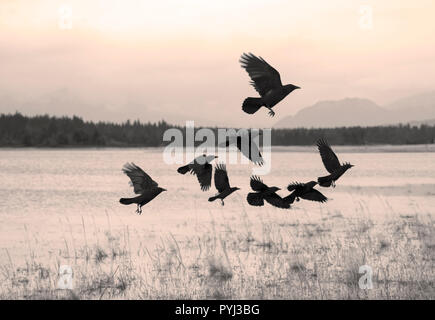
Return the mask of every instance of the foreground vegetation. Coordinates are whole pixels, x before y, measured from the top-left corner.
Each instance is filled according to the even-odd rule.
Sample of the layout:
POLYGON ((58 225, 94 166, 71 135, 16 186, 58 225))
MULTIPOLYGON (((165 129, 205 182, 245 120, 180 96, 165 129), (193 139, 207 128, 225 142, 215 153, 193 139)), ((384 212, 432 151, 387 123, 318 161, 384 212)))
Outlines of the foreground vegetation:
POLYGON ((435 239, 433 217, 415 214, 396 216, 388 214, 380 222, 369 217, 362 207, 354 216, 344 216, 339 212, 328 212, 315 216, 308 213, 304 216, 285 213, 279 210, 270 211, 260 219, 242 212, 239 217, 211 218, 194 232, 178 237, 169 232, 161 234, 152 245, 142 232, 134 232, 127 227, 102 231, 83 224, 83 232, 70 239, 63 238, 64 247, 43 258, 46 248, 30 242, 25 264, 16 264, 9 254, 0 269, 0 299, 7 299, 435 299, 435 271, 433 267, 435 258, 435 239), (66 262, 71 265, 74 273, 72 290, 58 290, 59 266, 66 262), (359 288, 359 268, 363 265, 369 265, 373 270, 373 290, 363 290, 359 288), (79 237, 83 237, 84 246, 78 246, 79 237))
MULTIPOLYGON (((171 125, 163 121, 156 123, 127 122, 120 124, 100 122, 99 123, 87 122, 77 117, 69 118, 65 117, 61 118, 46 116, 27 117, 17 113, 12 115, 0 115, 0 147, 63 147, 67 146, 126 147, 134 147, 138 146, 149 147, 165 146, 166 142, 162 138, 165 131, 170 128, 180 128, 184 133, 184 128, 171 125)), ((320 137, 326 137, 333 144, 337 145, 404 144, 433 144, 435 140, 435 126, 420 125, 422 126, 399 125, 395 126, 361 127, 350 127, 323 129, 272 129, 272 145, 279 146, 304 145, 312 145, 320 137)))

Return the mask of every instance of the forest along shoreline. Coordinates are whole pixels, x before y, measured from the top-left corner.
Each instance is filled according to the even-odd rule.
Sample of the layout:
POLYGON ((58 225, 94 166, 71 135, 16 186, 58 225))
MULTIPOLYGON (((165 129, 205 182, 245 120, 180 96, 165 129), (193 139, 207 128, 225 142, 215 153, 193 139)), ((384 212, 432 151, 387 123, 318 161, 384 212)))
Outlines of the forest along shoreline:
MULTIPOLYGON (((85 121, 78 117, 52 117, 47 115, 28 117, 16 112, 15 114, 0 114, 0 147, 36 147, 40 148, 89 147, 163 147, 171 142, 163 141, 164 132, 169 129, 175 128, 185 133, 185 127, 172 125, 164 121, 143 123, 137 120, 133 122, 127 121, 123 123, 95 122, 85 121)), ((327 138, 330 143, 343 148, 343 151, 355 152, 363 152, 373 148, 379 152, 434 152, 435 134, 435 125, 398 125, 367 127, 318 128, 272 129, 271 145, 277 147, 292 146, 297 151, 303 151, 303 147, 299 150, 300 146, 312 146, 319 137, 327 138), (354 146, 362 146, 355 150, 354 146)), ((210 128, 217 136, 218 128, 210 128)), ((203 128, 196 127, 195 132, 203 128)), ((203 141, 197 141, 198 146, 203 141)), ((279 148, 275 150, 279 152, 279 148)))

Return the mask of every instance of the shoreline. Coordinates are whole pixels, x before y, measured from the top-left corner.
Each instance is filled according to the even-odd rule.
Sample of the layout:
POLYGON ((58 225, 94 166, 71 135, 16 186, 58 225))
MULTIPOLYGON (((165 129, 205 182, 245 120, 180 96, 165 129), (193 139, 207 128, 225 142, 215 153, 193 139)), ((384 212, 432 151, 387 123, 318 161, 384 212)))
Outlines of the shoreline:
MULTIPOLYGON (((338 151, 346 153, 405 153, 409 152, 420 153, 430 153, 435 152, 435 144, 419 144, 397 145, 387 145, 384 144, 380 145, 334 145, 333 147, 338 151)), ((34 150, 49 151, 72 150, 120 150, 135 149, 158 150, 164 150, 165 146, 154 147, 140 146, 127 146, 123 147, 117 146, 72 146, 50 147, 45 146, 41 147, 34 146, 28 147, 23 146, 9 147, 11 146, 3 147, 0 146, 0 151, 23 151, 34 150)), ((297 146, 272 146, 272 152, 317 152, 317 149, 315 145, 299 145, 297 146)))

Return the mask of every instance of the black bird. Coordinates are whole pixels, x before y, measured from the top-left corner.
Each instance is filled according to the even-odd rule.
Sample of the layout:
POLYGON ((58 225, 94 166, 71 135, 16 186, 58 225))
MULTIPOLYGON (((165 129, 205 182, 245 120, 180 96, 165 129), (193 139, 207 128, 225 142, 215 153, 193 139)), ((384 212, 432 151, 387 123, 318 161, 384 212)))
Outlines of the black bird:
POLYGON ((320 138, 317 142, 318 149, 320 153, 323 163, 325 167, 330 174, 326 176, 318 178, 318 182, 320 186, 325 187, 329 187, 332 185, 335 189, 335 181, 339 179, 347 170, 354 166, 347 162, 340 165, 339 159, 329 145, 326 140, 320 138))
POLYGON ((192 161, 188 164, 177 169, 177 172, 183 175, 190 171, 190 173, 196 175, 201 187, 201 191, 206 191, 210 188, 211 184, 212 174, 212 167, 209 163, 214 160, 217 156, 203 154, 192 161))
POLYGON ((293 200, 299 201, 301 198, 307 200, 322 202, 326 202, 328 199, 320 192, 313 187, 318 183, 315 181, 311 181, 306 183, 302 183, 296 182, 289 184, 287 188, 289 192, 293 191, 289 196, 282 198, 291 204, 295 201, 293 200))
POLYGON ((130 184, 134 187, 134 192, 140 196, 132 198, 121 198, 119 203, 126 205, 137 203, 137 208, 136 213, 141 214, 142 212, 141 206, 143 206, 152 200, 162 192, 167 190, 158 186, 157 182, 156 182, 147 174, 139 167, 132 163, 126 163, 122 170, 131 180, 130 184))
POLYGON ((252 138, 252 132, 247 134, 237 135, 236 137, 232 136, 233 137, 227 137, 225 145, 227 147, 231 145, 236 145, 236 146, 242 154, 254 163, 260 166, 262 166, 264 163, 259 147, 256 143, 252 138))
POLYGON ((223 207, 224 204, 224 199, 235 191, 240 190, 240 188, 236 187, 230 187, 228 176, 226 169, 226 166, 223 164, 219 164, 215 166, 214 180, 215 186, 219 193, 214 196, 209 198, 208 201, 213 201, 217 199, 221 199, 221 203, 223 207))
POLYGON ((269 109, 269 115, 273 117, 276 113, 271 109, 295 89, 299 89, 301 88, 292 84, 288 84, 283 86, 281 80, 279 72, 271 66, 261 57, 257 57, 251 53, 247 54, 243 53, 239 61, 241 65, 248 73, 252 81, 250 83, 260 95, 262 98, 249 97, 244 100, 242 107, 243 111, 249 114, 253 114, 259 110, 263 106, 269 109))
POLYGON ((269 187, 265 184, 263 182, 260 178, 256 176, 252 176, 250 182, 251 187, 255 192, 248 193, 247 198, 248 203, 253 206, 264 206, 264 199, 271 205, 279 208, 288 209, 291 207, 289 201, 286 201, 275 192, 281 189, 277 187, 269 187))

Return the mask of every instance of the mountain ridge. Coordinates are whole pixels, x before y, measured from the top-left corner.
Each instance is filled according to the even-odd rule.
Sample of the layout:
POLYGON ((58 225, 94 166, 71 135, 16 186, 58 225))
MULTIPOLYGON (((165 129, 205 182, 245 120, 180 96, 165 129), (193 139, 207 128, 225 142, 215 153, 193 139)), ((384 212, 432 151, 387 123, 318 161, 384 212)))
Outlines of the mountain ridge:
POLYGON ((369 126, 386 125, 402 123, 415 123, 429 121, 435 118, 435 90, 421 94, 403 98, 396 101, 386 106, 380 106, 371 100, 363 98, 351 97, 338 100, 324 100, 302 109, 293 116, 288 116, 275 123, 274 128, 296 128, 300 127, 313 128, 345 127, 358 126, 369 126))

